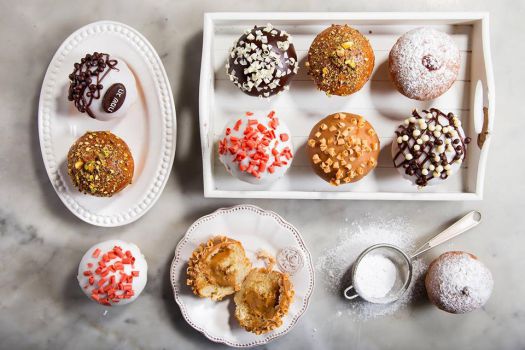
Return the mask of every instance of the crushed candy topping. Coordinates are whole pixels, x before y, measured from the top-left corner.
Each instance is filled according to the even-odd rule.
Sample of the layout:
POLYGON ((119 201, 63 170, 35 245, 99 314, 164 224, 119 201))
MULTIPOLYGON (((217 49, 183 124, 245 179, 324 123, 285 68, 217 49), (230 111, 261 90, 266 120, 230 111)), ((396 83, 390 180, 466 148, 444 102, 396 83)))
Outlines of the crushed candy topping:
POLYGON ((231 135, 231 129, 227 128, 223 139, 219 141, 219 155, 230 155, 241 171, 260 179, 262 173, 266 172, 272 174, 276 168, 288 165, 293 156, 290 147, 286 146, 279 151, 278 145, 282 142, 287 142, 291 137, 286 133, 276 134, 275 131, 279 125, 279 120, 273 111, 267 115, 267 123, 260 123, 259 120, 250 118, 254 113, 247 112, 244 117, 237 120, 233 128, 237 132, 241 131, 242 137, 231 135))
POLYGON ((88 277, 88 283, 84 285, 84 289, 90 289, 92 299, 103 305, 111 306, 111 303, 117 303, 122 299, 128 299, 134 296, 135 293, 132 286, 133 278, 139 276, 139 271, 132 270, 130 274, 125 273, 124 265, 130 265, 132 269, 134 268, 135 258, 130 250, 123 251, 120 246, 114 246, 111 250, 104 253, 97 247, 90 256, 98 260, 96 264, 88 263, 82 275, 88 277))

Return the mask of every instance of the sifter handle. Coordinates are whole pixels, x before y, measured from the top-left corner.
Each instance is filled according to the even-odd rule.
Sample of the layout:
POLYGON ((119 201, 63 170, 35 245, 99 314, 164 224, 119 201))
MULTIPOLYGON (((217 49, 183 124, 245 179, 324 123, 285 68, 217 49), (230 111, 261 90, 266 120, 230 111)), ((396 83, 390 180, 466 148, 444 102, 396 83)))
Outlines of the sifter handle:
POLYGON ((432 248, 437 246, 447 241, 472 228, 478 225, 481 221, 481 213, 477 211, 471 211, 463 217, 446 229, 431 239, 423 245, 412 254, 411 258, 414 258, 418 256, 432 248))

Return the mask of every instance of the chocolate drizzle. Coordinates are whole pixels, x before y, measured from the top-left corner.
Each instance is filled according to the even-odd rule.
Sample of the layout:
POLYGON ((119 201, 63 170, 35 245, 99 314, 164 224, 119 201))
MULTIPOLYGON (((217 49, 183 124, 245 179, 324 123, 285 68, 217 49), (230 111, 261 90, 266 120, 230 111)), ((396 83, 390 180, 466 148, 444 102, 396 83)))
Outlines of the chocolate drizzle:
POLYGON ((69 75, 70 83, 68 94, 68 100, 74 102, 76 108, 82 113, 86 112, 90 117, 95 118, 94 114, 89 107, 94 99, 100 99, 103 87, 102 82, 109 72, 113 69, 119 71, 116 67, 119 62, 115 59, 110 59, 108 54, 95 52, 92 54, 87 54, 80 62, 74 64, 74 71, 69 75))
POLYGON ((426 186, 430 180, 434 178, 447 179, 451 172, 452 163, 460 163, 465 159, 466 145, 471 141, 470 137, 465 137, 459 119, 452 113, 445 114, 438 109, 432 108, 428 111, 424 110, 422 116, 415 109, 410 117, 395 131, 398 150, 393 157, 394 166, 398 168, 403 167, 407 175, 416 178, 415 183, 420 186, 426 186))

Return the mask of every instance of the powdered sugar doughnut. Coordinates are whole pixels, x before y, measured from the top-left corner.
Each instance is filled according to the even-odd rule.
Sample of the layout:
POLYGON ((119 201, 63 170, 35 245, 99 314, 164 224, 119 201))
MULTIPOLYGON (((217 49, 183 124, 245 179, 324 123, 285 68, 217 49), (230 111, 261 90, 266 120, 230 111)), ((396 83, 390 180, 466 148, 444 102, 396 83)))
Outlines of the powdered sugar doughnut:
POLYGON ((293 155, 293 147, 289 130, 285 123, 276 117, 273 111, 266 115, 255 115, 249 112, 244 116, 230 119, 219 142, 219 158, 229 172, 238 179, 254 184, 263 184, 272 182, 283 176, 291 164, 293 155))
POLYGON ((441 309, 448 312, 457 314, 469 312, 481 307, 486 303, 490 296, 493 288, 493 280, 490 270, 473 255, 465 252, 455 251, 451 251, 443 254, 433 261, 429 267, 425 280, 426 287, 428 296, 431 302, 441 309))
POLYGON ((103 305, 107 306, 128 304, 136 299, 144 289, 147 281, 147 263, 139 248, 135 244, 129 243, 119 240, 109 240, 96 244, 88 249, 80 262, 77 279, 82 290, 89 298, 103 305))
POLYGON ((427 27, 423 27, 409 31, 399 38, 391 50, 389 57, 389 69, 391 77, 398 90, 407 97, 418 100, 430 100, 438 97, 447 91, 457 78, 460 66, 460 51, 450 36, 445 33, 427 27))

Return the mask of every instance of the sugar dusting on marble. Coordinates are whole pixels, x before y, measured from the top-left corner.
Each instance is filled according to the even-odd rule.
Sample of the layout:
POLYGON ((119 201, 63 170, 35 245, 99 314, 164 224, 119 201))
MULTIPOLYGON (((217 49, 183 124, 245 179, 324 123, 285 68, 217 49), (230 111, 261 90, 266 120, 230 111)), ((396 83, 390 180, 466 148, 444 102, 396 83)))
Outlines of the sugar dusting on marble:
MULTIPOLYGON (((415 249, 414 230, 404 217, 390 220, 369 216, 350 222, 346 217, 344 225, 339 231, 337 241, 334 247, 323 252, 316 262, 316 269, 321 277, 322 283, 330 292, 341 294, 343 289, 350 284, 350 270, 353 263, 359 254, 369 246, 380 243, 387 243, 395 245, 409 253, 415 249)), ((364 320, 394 314, 400 310, 405 309, 423 293, 424 289, 423 277, 428 265, 420 259, 414 259, 413 264, 413 279, 407 291, 398 301, 385 305, 369 303, 359 299, 342 302, 336 313, 337 317, 348 316, 355 319, 364 320)))

